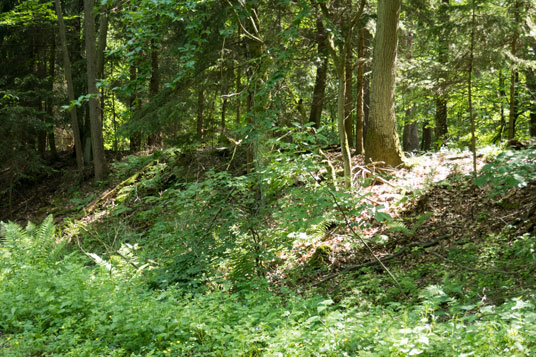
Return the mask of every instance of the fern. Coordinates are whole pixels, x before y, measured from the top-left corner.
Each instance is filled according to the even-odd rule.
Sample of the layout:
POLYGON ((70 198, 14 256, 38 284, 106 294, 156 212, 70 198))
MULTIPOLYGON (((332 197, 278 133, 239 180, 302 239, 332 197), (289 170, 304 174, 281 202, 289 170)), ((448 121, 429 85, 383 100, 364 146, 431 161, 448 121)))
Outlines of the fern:
POLYGON ((53 218, 50 214, 39 226, 29 222, 24 230, 21 226, 12 222, 2 223, 0 229, 0 235, 5 239, 5 245, 10 253, 11 260, 16 263, 22 264, 40 262, 40 263, 49 262, 55 262, 63 247, 64 246, 56 244, 56 233, 53 218))
POLYGON ((332 228, 336 226, 340 223, 335 219, 331 218, 326 218, 319 223, 310 227, 306 232, 309 237, 313 240, 320 240, 324 238, 329 232, 332 228))
POLYGON ((433 213, 429 212, 423 214, 416 217, 417 218, 415 222, 411 228, 407 228, 405 224, 400 221, 396 221, 390 222, 389 227, 389 231, 396 232, 400 232, 409 237, 413 236, 416 232, 433 213))

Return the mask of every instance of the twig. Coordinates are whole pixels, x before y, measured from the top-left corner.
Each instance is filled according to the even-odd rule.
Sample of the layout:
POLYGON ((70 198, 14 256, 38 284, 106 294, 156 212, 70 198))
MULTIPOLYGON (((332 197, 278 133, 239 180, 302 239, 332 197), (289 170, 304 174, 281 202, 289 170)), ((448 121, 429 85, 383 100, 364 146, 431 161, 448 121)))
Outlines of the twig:
MULTIPOLYGON (((354 228, 350 223, 348 217, 346 213, 337 200, 336 196, 328 189, 327 191, 331 196, 335 204, 343 216, 346 224, 353 234, 356 237, 360 240, 369 251, 376 261, 387 273, 399 288, 403 291, 402 287, 394 275, 383 263, 375 254, 372 249, 362 237, 358 235, 354 228)), ((316 180, 310 172, 309 174, 316 180)))
POLYGON ((416 247, 422 248, 426 248, 434 246, 444 239, 450 237, 447 235, 439 237, 435 240, 421 243, 422 242, 415 242, 408 245, 404 247, 397 252, 379 259, 375 257, 377 260, 367 262, 362 264, 349 266, 337 272, 331 274, 325 277, 321 280, 313 284, 313 286, 319 285, 333 278, 342 273, 359 270, 365 267, 373 266, 379 264, 378 261, 379 261, 383 268, 383 262, 388 261, 398 257, 406 253, 409 249, 416 247))

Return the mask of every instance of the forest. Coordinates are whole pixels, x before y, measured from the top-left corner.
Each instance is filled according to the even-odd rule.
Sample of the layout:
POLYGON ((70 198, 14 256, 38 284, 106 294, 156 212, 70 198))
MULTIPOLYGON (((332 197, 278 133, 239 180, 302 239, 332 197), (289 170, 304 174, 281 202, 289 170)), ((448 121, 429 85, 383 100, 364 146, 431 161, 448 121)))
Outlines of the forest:
POLYGON ((0 0, 0 356, 532 356, 536 351, 536 1, 525 0, 0 0))

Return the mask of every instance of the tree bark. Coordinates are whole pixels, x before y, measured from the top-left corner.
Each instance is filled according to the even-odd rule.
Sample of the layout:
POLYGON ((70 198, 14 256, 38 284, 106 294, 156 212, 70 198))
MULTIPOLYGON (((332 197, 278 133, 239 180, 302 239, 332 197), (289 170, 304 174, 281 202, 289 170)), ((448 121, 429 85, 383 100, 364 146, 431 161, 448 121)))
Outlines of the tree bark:
POLYGON ((89 119, 90 119, 93 159, 96 180, 101 180, 105 178, 107 171, 104 147, 102 121, 99 115, 98 104, 97 98, 98 94, 96 83, 97 70, 96 65, 96 40, 95 25, 94 0, 84 0, 84 17, 87 66, 88 92, 91 96, 89 102, 89 119))
MULTIPOLYGON (((57 19, 58 19, 60 40, 62 48, 64 67, 69 102, 73 102, 75 98, 74 91, 74 87, 72 78, 70 58, 67 44, 65 24, 63 18, 61 4, 60 0, 55 0, 57 19)), ((84 167, 83 150, 76 108, 72 108, 70 111, 72 128, 73 132, 77 168, 80 172, 84 167)))
MULTIPOLYGON (((130 135, 130 151, 136 152, 141 149, 141 132, 136 131, 130 135)), ((136 111, 137 93, 136 87, 132 92, 129 99, 129 108, 131 115, 136 111)), ((130 81, 135 83, 137 79, 137 64, 130 64, 130 81)))
POLYGON ((471 135, 471 148, 473 155, 473 173, 475 176, 477 172, 476 163, 476 128, 473 110, 472 101, 472 77, 474 57, 475 28, 475 0, 472 0, 472 23, 471 32, 470 49, 470 53, 468 75, 468 101, 470 121, 471 135))
MULTIPOLYGON (((151 76, 149 84, 149 93, 151 98, 155 96, 159 93, 160 81, 159 58, 159 51, 154 39, 151 42, 151 76)), ((148 146, 162 146, 162 132, 158 129, 153 128, 153 132, 148 135, 148 146)), ((159 122, 156 126, 160 127, 159 122)))
POLYGON ((530 68, 525 71, 526 79, 526 84, 529 94, 529 109, 530 113, 529 130, 529 135, 532 137, 536 137, 536 74, 534 69, 530 68))
POLYGON ((356 145, 357 154, 364 154, 364 125, 365 121, 364 98, 364 85, 365 77, 364 79, 365 56, 365 28, 361 27, 359 31, 358 56, 359 61, 357 75, 357 92, 356 115, 356 145))
POLYGON ((416 120, 414 120, 413 115, 415 109, 415 105, 414 105, 407 109, 406 108, 405 117, 405 123, 403 131, 403 150, 406 152, 416 152, 419 148, 418 125, 416 120))
MULTIPOLYGON (((508 140, 514 140, 516 133, 515 129, 517 114, 516 84, 518 75, 514 63, 512 63, 511 75, 510 80, 510 104, 509 119, 508 140)), ((512 56, 516 56, 517 49, 518 45, 519 35, 519 31, 517 27, 520 22, 519 14, 521 5, 520 1, 516 0, 514 4, 513 13, 514 11, 514 23, 516 27, 514 30, 511 46, 511 52, 512 56)))
POLYGON ((338 86, 338 103, 337 107, 338 115, 338 130, 339 138, 343 159, 345 186, 347 188, 352 188, 352 171, 350 150, 346 133, 345 121, 346 85, 345 67, 344 56, 344 51, 341 51, 340 61, 337 66, 337 75, 339 83, 338 86))
MULTIPOLYGON (((58 155, 56 147, 54 130, 53 109, 54 107, 52 98, 49 98, 45 103, 45 107, 47 115, 47 122, 50 126, 47 137, 50 151, 53 159, 56 160, 58 157, 58 155)), ((56 40, 54 31, 51 31, 51 48, 49 60, 49 70, 48 74, 49 78, 48 89, 52 94, 53 88, 55 75, 56 55, 56 40)))
MULTIPOLYGON (((349 147, 353 147, 353 129, 354 125, 353 118, 353 50, 352 42, 353 36, 353 25, 348 30, 347 38, 345 46, 345 83, 346 87, 345 92, 345 106, 344 111, 345 125, 345 129, 349 147)), ((347 6, 350 10, 352 7, 352 0, 347 0, 347 6)))
POLYGON ((401 4, 401 0, 378 0, 378 16, 375 43, 371 92, 370 124, 366 134, 365 151, 367 162, 382 162, 389 166, 397 166, 403 162, 403 156, 400 148, 398 135, 396 129, 396 121, 394 104, 396 59, 397 51, 397 36, 401 4))
POLYGON ((427 120, 423 123, 422 136, 422 140, 421 149, 424 151, 430 151, 432 143, 432 128, 430 127, 431 123, 431 120, 427 120))
POLYGON ((327 35, 324 27, 319 15, 318 16, 316 22, 317 31, 316 38, 318 55, 320 63, 317 65, 315 84, 314 88, 309 121, 313 123, 315 128, 320 128, 322 111, 324 102, 328 65, 328 60, 327 35))
POLYGON ((445 68, 448 63, 448 56, 449 44, 448 39, 449 34, 446 30, 449 19, 448 12, 449 0, 442 0, 439 16, 440 25, 442 29, 439 33, 439 47, 438 62, 442 67, 440 71, 439 81, 435 101, 436 110, 435 115, 435 139, 437 143, 437 149, 444 145, 448 134, 448 113, 447 106, 448 100, 446 84, 448 72, 445 68))
POLYGON ((204 106, 205 102, 204 89, 204 84, 200 84, 200 88, 198 89, 197 110, 197 136, 200 141, 203 137, 204 131, 204 106))
POLYGON ((501 141, 503 134, 504 128, 506 127, 506 123, 504 109, 503 101, 506 96, 506 92, 504 88, 504 78, 502 74, 502 70, 499 70, 499 76, 498 97, 498 101, 500 108, 500 120, 499 127, 497 133, 493 139, 492 138, 492 143, 496 143, 501 141))

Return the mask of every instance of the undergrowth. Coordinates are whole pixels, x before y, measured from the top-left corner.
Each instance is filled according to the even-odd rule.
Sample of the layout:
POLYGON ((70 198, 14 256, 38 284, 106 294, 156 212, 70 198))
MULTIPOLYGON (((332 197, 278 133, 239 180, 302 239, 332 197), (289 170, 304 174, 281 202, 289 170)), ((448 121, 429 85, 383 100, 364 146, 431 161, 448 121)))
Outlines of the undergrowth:
MULTIPOLYGON (((535 237, 530 233, 520 235, 507 228, 477 244, 466 244, 450 250, 445 259, 429 260, 408 269, 393 262, 390 267, 398 278, 399 287, 378 269, 366 268, 354 274, 337 276, 325 290, 310 288, 304 275, 319 273, 316 264, 300 270, 295 248, 296 244, 321 242, 331 229, 346 226, 341 210, 352 218, 366 212, 387 223, 389 229, 412 237, 430 216, 424 212, 408 227, 375 210, 364 198, 333 189, 331 183, 314 174, 323 170, 318 155, 289 153, 269 160, 263 173, 240 175, 224 170, 207 171, 200 180, 180 180, 179 152, 169 152, 150 157, 133 157, 116 167, 117 176, 128 177, 143 169, 142 174, 119 191, 115 202, 100 208, 102 219, 95 223, 85 223, 76 217, 58 229, 50 216, 38 225, 28 224, 25 229, 13 223, 1 224, 0 267, 0 350, 2 356, 60 355, 73 356, 261 356, 391 356, 530 355, 536 348, 536 310, 533 272, 536 264, 535 237), (287 276, 274 285, 273 273, 287 276)), ((518 170, 522 180, 531 181, 533 170, 518 170)), ((355 221, 355 230, 365 229, 367 222, 355 221)), ((416 249, 409 258, 421 259, 422 252, 416 249)), ((481 183, 504 185, 499 181, 481 179, 481 183)), ((318 250, 328 256, 332 252, 320 244, 318 250)), ((329 260, 323 258, 320 267, 328 269, 329 260)))

